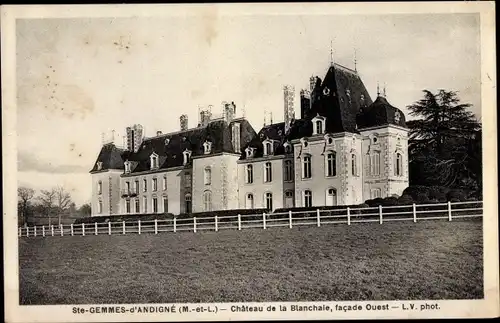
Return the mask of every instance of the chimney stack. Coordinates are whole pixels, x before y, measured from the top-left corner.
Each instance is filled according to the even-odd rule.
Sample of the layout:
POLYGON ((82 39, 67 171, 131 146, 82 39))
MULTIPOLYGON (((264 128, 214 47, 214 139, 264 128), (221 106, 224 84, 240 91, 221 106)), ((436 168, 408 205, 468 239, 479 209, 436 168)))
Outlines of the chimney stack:
MULTIPOLYGON (((295 118, 294 101, 295 93, 295 89, 294 87, 289 85, 285 85, 283 89, 284 91, 284 112, 285 130, 285 134, 289 129, 291 124, 291 120, 295 118)), ((272 119, 271 122, 272 124, 272 119)))
POLYGON ((224 119, 226 122, 230 122, 235 118, 236 110, 236 106, 233 101, 230 103, 224 101, 222 102, 223 108, 223 113, 224 119))
POLYGON ((182 114, 180 117, 180 130, 183 131, 189 130, 188 129, 188 116, 186 114, 182 114))
POLYGON ((156 134, 157 136, 161 136, 162 135, 162 131, 157 131, 156 134))

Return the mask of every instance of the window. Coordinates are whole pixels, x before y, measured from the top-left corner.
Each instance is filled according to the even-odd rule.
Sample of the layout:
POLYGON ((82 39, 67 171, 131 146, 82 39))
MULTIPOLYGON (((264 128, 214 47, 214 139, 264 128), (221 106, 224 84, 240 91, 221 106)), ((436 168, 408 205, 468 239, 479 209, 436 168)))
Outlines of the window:
POLYGON ((139 182, 137 179, 134 184, 134 188, 136 194, 137 193, 139 192, 139 182))
POLYGON ((210 154, 211 152, 212 143, 209 141, 205 141, 203 145, 204 149, 204 154, 210 154))
POLYGON ((159 167, 158 160, 158 155, 154 153, 150 156, 151 165, 151 169, 157 169, 159 167))
POLYGON ((131 171, 130 163, 127 159, 127 161, 125 161, 124 165, 125 169, 125 173, 130 173, 131 171))
POLYGON ((399 153, 397 153, 396 156, 395 175, 398 176, 402 176, 402 155, 399 153))
POLYGON ((99 195, 102 194, 102 181, 98 181, 97 188, 97 192, 99 195))
POLYGON ((288 154, 292 152, 292 148, 290 144, 289 143, 285 143, 284 145, 285 153, 288 154))
POLYGON ((126 193, 129 194, 130 194, 130 183, 128 180, 126 183, 126 193))
POLYGON ((254 207, 254 198, 253 194, 249 193, 248 195, 247 193, 246 200, 246 205, 247 209, 253 209, 254 207))
POLYGON ((333 144, 333 138, 329 136, 326 136, 325 141, 326 139, 327 144, 329 145, 333 144))
POLYGON ((357 176, 358 175, 357 170, 357 158, 355 154, 351 154, 351 171, 353 176, 357 176))
POLYGON ((98 211, 97 209, 98 213, 97 211, 98 214, 102 214, 103 206, 102 200, 99 200, 98 203, 98 211))
POLYGON ((128 199, 126 199, 126 212, 127 214, 131 213, 131 209, 130 200, 128 199))
POLYGON ((167 177, 166 174, 163 178, 163 190, 167 190, 167 177))
POLYGON ((303 147, 303 148, 307 148, 308 147, 308 143, 306 138, 301 138, 300 140, 303 147))
POLYGON ((376 175, 374 176, 380 175, 380 152, 376 152, 371 155, 370 165, 370 169, 371 175, 376 175))
POLYGON ((249 147, 245 149, 246 157, 249 158, 253 157, 254 153, 254 148, 250 147, 249 147))
POLYGON ((293 168, 292 161, 290 160, 286 160, 284 163, 284 180, 287 181, 292 181, 293 179, 293 168))
POLYGON ((191 151, 190 151, 186 149, 183 153, 184 160, 183 162, 185 166, 190 160, 191 155, 191 151))
POLYGON ((164 213, 168 213, 168 196, 163 196, 163 211, 164 213))
POLYGON ((143 198, 143 213, 147 213, 148 208, 147 207, 147 198, 145 195, 143 198))
POLYGON ((378 189, 373 189, 371 193, 372 193, 372 199, 376 198, 380 198, 381 196, 381 189, 377 188, 378 189))
POLYGON ((331 177, 336 176, 336 156, 335 152, 328 152, 327 155, 327 176, 331 177))
POLYGON ((185 187, 191 187, 191 175, 190 173, 186 173, 185 176, 185 187))
POLYGON ((212 195, 211 191, 205 191, 203 194, 204 211, 212 211, 212 195))
POLYGON ((317 122, 316 120, 316 130, 318 134, 321 134, 323 131, 323 125, 322 121, 318 120, 317 122))
POLYGON ((312 207, 312 192, 310 190, 306 190, 304 193, 304 206, 307 207, 312 207))
POLYGON ((265 194, 266 205, 266 209, 269 210, 273 210, 273 204, 272 193, 269 192, 265 194))
POLYGON ((153 197, 152 200, 152 208, 153 208, 152 212, 154 213, 158 213, 158 201, 157 197, 153 197))
POLYGON ((265 163, 265 182, 271 182, 272 180, 272 166, 270 162, 266 162, 268 163, 265 163))
POLYGON ((143 179, 143 192, 147 192, 147 179, 143 179))
POLYGON ((246 168, 246 175, 247 183, 253 183, 253 165, 247 165, 246 168))
POLYGON ((267 140, 264 143, 264 155, 269 155, 273 154, 273 145, 271 141, 267 140))
POLYGON ((103 163, 99 161, 98 163, 97 161, 97 170, 102 170, 102 167, 103 163))
POLYGON ((285 197, 288 198, 293 198, 293 191, 289 190, 290 191, 285 191, 285 197))
POLYGON ((140 202, 139 198, 136 198, 135 201, 135 213, 140 213, 140 202))
POLYGON ((310 155, 306 155, 303 159, 303 164, 302 177, 305 178, 311 178, 311 157, 310 155))
POLYGON ((157 178, 153 178, 152 183, 152 191, 157 191, 158 186, 157 183, 157 178))
POLYGON ((211 183, 211 169, 210 167, 206 167, 204 170, 204 181, 205 185, 210 185, 211 183))
POLYGON ((187 194, 185 197, 185 212, 187 213, 191 213, 192 203, 192 199, 190 194, 187 194))

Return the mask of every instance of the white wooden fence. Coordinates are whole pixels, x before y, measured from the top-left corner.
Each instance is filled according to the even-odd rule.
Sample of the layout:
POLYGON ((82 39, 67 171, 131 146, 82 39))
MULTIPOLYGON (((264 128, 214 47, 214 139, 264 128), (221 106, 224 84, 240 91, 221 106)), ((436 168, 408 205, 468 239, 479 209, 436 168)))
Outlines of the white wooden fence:
POLYGON ((139 220, 131 221, 60 225, 25 227, 18 227, 18 237, 76 236, 137 234, 188 231, 196 232, 205 230, 216 231, 230 229, 239 230, 251 228, 258 228, 265 229, 275 227, 318 226, 333 224, 345 224, 350 225, 354 223, 377 222, 381 224, 392 221, 414 221, 437 220, 441 219, 449 221, 455 219, 479 217, 483 217, 483 201, 473 201, 469 202, 443 203, 398 206, 385 206, 362 208, 349 208, 333 210, 298 211, 294 212, 244 215, 206 217, 144 221, 139 220))

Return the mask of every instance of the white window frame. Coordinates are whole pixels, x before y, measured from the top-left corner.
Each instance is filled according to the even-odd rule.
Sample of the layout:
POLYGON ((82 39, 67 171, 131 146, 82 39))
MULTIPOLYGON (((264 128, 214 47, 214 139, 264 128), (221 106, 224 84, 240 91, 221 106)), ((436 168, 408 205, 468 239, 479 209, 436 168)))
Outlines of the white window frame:
POLYGON ((102 182, 100 179, 97 184, 97 193, 98 195, 102 195, 102 182))
POLYGON ((168 213, 168 195, 163 195, 162 198, 162 203, 163 213, 168 213))
POLYGON ((264 182, 268 183, 272 182, 272 164, 271 162, 267 162, 265 163, 264 164, 264 182))
POLYGON ((128 160, 124 162, 125 173, 130 173, 131 171, 131 165, 130 160, 129 162, 128 160))
POLYGON ((253 182, 254 177, 253 166, 252 164, 247 164, 245 168, 246 174, 245 173, 246 179, 246 183, 248 184, 252 184, 253 182))
POLYGON ((151 170, 160 168, 159 167, 159 157, 156 153, 152 153, 150 156, 150 166, 151 170))
POLYGON ((274 144, 273 140, 267 139, 263 141, 263 147, 264 155, 266 156, 275 154, 274 153, 274 144))
POLYGON ((211 212, 213 208, 212 201, 212 192, 209 190, 207 190, 203 192, 203 201, 204 211, 207 212, 211 212))
POLYGON ((337 158, 336 153, 337 152, 330 150, 326 152, 325 157, 325 171, 326 177, 336 177, 337 175, 337 158), (334 156, 331 159, 330 156, 334 156), (331 172, 330 169, 330 165, 331 167, 331 172))
POLYGON ((312 191, 310 190, 304 190, 303 199, 304 207, 312 207, 313 205, 312 195, 312 191), (308 199, 309 198, 310 203, 307 203, 308 199))
POLYGON ((311 120, 313 124, 313 135, 317 135, 324 134, 325 132, 325 117, 321 116, 319 114, 311 120), (318 128, 318 124, 319 122, 320 126, 321 129, 318 128))
POLYGON ((167 190, 167 175, 164 175, 163 178, 163 190, 167 190))
POLYGON ((207 185, 211 185, 212 175, 211 167, 209 166, 208 166, 204 168, 204 184, 207 185))
POLYGON ((189 163, 192 153, 190 150, 186 149, 183 153, 183 158, 184 158, 183 163, 185 166, 188 162, 189 163))
POLYGON ((251 147, 247 147, 245 150, 246 156, 248 158, 253 158, 254 156, 255 148, 251 147))
POLYGON ((397 151, 395 155, 395 167, 394 171, 395 175, 396 176, 400 177, 403 176, 403 155, 401 152, 397 151))
POLYGON ((293 164, 292 160, 285 160, 284 163, 284 181, 286 182, 290 182, 294 180, 293 164))
POLYGON ((158 180, 156 177, 152 179, 152 191, 155 192, 158 190, 158 180))
POLYGON ((98 206, 97 210, 98 208, 97 212, 98 214, 102 214, 103 210, 103 202, 100 198, 98 201, 98 206))
POLYGON ((352 154, 351 152, 351 172, 353 176, 359 176, 358 169, 358 159, 357 155, 353 152, 352 154))
POLYGON ((147 207, 148 205, 147 200, 147 196, 144 196, 143 199, 143 213, 147 213, 148 209, 147 207))
POLYGON ((272 192, 265 192, 264 194, 265 208, 271 211, 272 211, 274 206, 273 205, 273 196, 272 192))
POLYGON ((134 210, 135 212, 133 213, 140 213, 140 200, 138 197, 134 199, 134 210))
POLYGON ((158 213, 159 210, 158 205, 158 198, 155 196, 153 196, 152 199, 152 213, 158 213))
POLYGON ((204 154, 209 154, 211 153, 212 143, 211 141, 205 141, 203 144, 204 150, 204 154))
POLYGON ((307 154, 303 156, 301 163, 302 173, 302 177, 303 179, 307 179, 312 178, 312 156, 309 154, 307 154), (306 160, 308 160, 308 162, 306 165, 306 160))
POLYGON ((145 177, 143 180, 143 192, 147 192, 148 191, 147 184, 147 180, 145 177))

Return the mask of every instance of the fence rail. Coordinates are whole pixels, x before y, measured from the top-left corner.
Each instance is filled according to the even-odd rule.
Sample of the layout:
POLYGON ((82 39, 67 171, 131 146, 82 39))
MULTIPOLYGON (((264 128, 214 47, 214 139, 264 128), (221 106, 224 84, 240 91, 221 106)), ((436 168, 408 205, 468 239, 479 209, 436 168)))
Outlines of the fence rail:
POLYGON ((18 236, 31 237, 109 235, 140 234, 156 234, 165 232, 200 231, 216 231, 229 229, 238 230, 253 228, 259 228, 264 229, 276 227, 317 226, 332 224, 345 224, 377 222, 381 224, 392 221, 399 221, 448 220, 479 217, 483 217, 483 201, 477 201, 463 202, 397 206, 354 208, 327 210, 303 211, 245 215, 204 217, 200 218, 172 219, 161 220, 109 222, 99 223, 65 224, 45 226, 18 227, 18 236))

